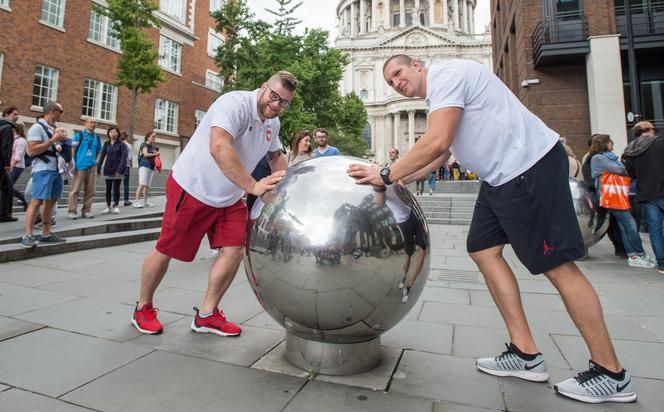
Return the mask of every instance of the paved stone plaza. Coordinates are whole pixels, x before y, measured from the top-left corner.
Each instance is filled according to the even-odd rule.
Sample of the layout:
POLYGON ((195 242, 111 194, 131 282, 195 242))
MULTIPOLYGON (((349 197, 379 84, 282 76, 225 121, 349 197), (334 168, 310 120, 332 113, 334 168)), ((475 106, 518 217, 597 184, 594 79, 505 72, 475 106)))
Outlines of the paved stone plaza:
POLYGON ((401 323, 382 337, 383 363, 373 371, 349 377, 312 376, 287 364, 282 358, 284 331, 262 309, 252 294, 242 269, 221 304, 229 319, 242 324, 243 334, 235 339, 193 333, 190 329, 193 305, 199 305, 207 283, 207 270, 213 258, 209 249, 202 247, 194 263, 173 262, 155 298, 160 320, 167 325, 163 335, 142 336, 128 323, 139 288, 139 270, 144 254, 152 248, 153 241, 32 259, 0 265, 0 411, 74 411, 90 409, 108 411, 283 411, 578 411, 664 411, 664 278, 654 270, 632 269, 614 256, 608 239, 592 248, 589 259, 579 263, 598 291, 610 331, 621 360, 633 376, 640 399, 634 404, 587 405, 555 395, 551 385, 586 368, 589 356, 581 337, 566 313, 558 294, 544 277, 531 277, 510 251, 507 256, 517 272, 529 321, 550 369, 551 381, 543 385, 510 378, 500 379, 476 371, 474 357, 495 355, 503 351, 507 333, 479 272, 464 250, 467 226, 431 226, 433 252, 429 282, 419 302, 401 323))

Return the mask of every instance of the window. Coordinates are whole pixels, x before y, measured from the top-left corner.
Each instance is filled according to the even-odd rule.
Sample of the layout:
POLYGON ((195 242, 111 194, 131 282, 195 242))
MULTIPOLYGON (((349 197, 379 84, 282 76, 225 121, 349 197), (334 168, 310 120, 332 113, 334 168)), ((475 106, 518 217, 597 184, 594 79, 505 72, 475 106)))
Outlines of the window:
POLYGON ((179 106, 177 103, 158 98, 157 97, 155 104, 154 128, 157 130, 170 133, 177 133, 178 123, 178 114, 179 106))
POLYGON ((205 87, 221 93, 222 85, 223 87, 223 82, 219 75, 213 71, 207 70, 205 80, 205 87))
POLYGON ((225 0, 210 0, 210 11, 211 13, 221 9, 225 4, 225 0))
POLYGON ((9 0, 0 0, 0 8, 8 10, 10 10, 9 7, 9 0))
POLYGON ((33 88, 32 106, 42 108, 46 102, 55 101, 57 97, 57 92, 59 71, 57 69, 40 65, 36 66, 33 88))
POLYGON ((372 138, 371 127, 370 123, 366 122, 364 127, 362 131, 362 137, 365 141, 366 142, 369 149, 371 149, 372 145, 371 142, 372 138))
POLYGON ((115 49, 119 49, 119 41, 113 29, 109 18, 94 11, 94 8, 90 13, 90 17, 88 39, 96 43, 115 49))
POLYGON ((160 10, 166 14, 172 17, 181 22, 184 22, 185 18, 185 0, 161 0, 160 5, 160 10))
POLYGON ((363 99, 363 101, 368 99, 368 90, 364 89, 360 91, 360 96, 359 96, 362 101, 363 99))
POLYGON ((41 13, 41 21, 49 24, 54 26, 63 27, 64 18, 65 0, 42 0, 41 13))
POLYGON ((204 111, 196 109, 195 112, 195 128, 197 128, 201 122, 206 113, 206 111, 204 111))
POLYGON ((182 45, 179 43, 169 38, 162 35, 160 38, 159 65, 163 68, 178 74, 180 73, 180 66, 182 45))
POLYGON ((224 41, 223 37, 219 34, 212 31, 209 31, 208 35, 207 52, 209 56, 214 58, 216 55, 217 48, 223 45, 224 41))
POLYGON ((84 87, 82 111, 82 115, 85 116, 114 123, 116 118, 117 91, 117 87, 114 85, 90 79, 85 79, 84 83, 84 87))
POLYGON ((394 27, 398 27, 400 24, 400 14, 398 13, 391 16, 393 17, 392 26, 394 27))

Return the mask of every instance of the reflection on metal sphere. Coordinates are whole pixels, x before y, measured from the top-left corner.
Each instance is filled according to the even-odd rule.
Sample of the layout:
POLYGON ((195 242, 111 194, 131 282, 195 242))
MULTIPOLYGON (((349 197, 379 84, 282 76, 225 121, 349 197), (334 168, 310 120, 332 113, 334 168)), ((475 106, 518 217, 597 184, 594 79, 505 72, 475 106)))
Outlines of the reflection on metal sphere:
POLYGON ((423 214, 415 199, 408 190, 397 184, 390 185, 385 193, 375 192, 371 186, 358 185, 345 173, 350 163, 366 163, 362 159, 340 156, 310 159, 289 168, 282 182, 259 203, 254 206, 247 236, 247 245, 244 264, 249 281, 262 307, 287 330, 286 358, 300 368, 327 374, 351 374, 370 369, 379 363, 379 335, 396 325, 415 304, 425 285, 429 269, 429 231, 423 214))
POLYGON ((600 212, 598 215, 599 209, 594 193, 589 191, 583 181, 573 178, 569 178, 569 182, 576 214, 583 238, 586 249, 597 243, 604 235, 608 229, 609 217, 600 212))

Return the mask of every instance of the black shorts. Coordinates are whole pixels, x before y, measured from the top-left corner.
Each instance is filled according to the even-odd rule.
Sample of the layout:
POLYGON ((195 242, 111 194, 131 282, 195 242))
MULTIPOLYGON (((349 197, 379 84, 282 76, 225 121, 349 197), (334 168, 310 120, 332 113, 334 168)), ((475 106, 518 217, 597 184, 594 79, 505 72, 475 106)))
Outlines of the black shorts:
POLYGON ((422 250, 426 250, 426 235, 424 231, 424 224, 420 223, 416 217, 412 209, 407 220, 398 224, 403 236, 404 242, 404 250, 408 256, 413 256, 415 249, 415 245, 419 246, 422 250))
POLYGON ((528 170, 505 184, 495 187, 483 182, 475 206, 467 240, 467 249, 469 253, 481 251, 499 245, 510 243, 519 259, 532 274, 539 274, 584 256, 585 250, 581 233, 573 206, 568 176, 568 159, 563 146, 559 142, 547 154, 528 170))

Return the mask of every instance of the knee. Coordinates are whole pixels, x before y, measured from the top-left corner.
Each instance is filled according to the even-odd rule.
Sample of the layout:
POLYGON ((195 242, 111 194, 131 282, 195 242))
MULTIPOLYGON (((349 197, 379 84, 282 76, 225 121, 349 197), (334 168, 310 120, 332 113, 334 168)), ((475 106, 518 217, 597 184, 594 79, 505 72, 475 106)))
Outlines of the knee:
POLYGON ((498 246, 475 252, 469 252, 469 255, 474 262, 479 266, 489 263, 498 259, 502 259, 502 246, 498 246))

